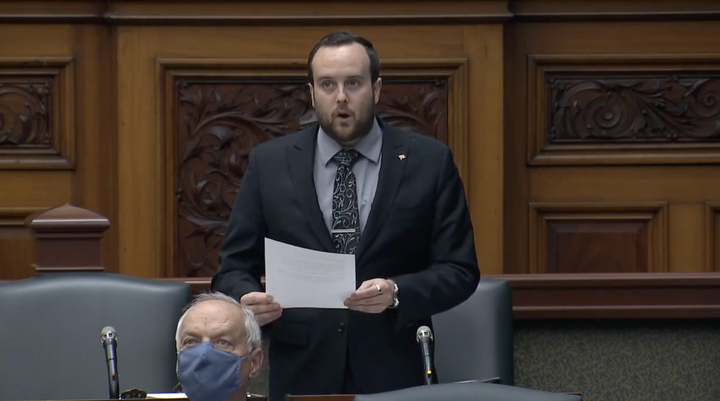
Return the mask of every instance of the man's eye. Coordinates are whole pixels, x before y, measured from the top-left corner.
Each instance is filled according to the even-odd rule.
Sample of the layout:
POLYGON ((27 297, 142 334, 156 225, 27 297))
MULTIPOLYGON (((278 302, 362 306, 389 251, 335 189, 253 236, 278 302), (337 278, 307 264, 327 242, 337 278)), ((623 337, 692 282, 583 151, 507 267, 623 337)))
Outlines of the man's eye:
POLYGON ((229 341, 223 339, 219 339, 214 342, 214 347, 218 349, 230 352, 232 351, 234 347, 232 343, 229 341))
POLYGON ((323 88, 331 88, 333 86, 332 82, 327 81, 323 81, 325 82, 321 82, 323 83, 321 84, 323 88))
POLYGON ((360 83, 356 80, 351 80, 349 81, 348 82, 348 86, 353 87, 357 86, 360 83))

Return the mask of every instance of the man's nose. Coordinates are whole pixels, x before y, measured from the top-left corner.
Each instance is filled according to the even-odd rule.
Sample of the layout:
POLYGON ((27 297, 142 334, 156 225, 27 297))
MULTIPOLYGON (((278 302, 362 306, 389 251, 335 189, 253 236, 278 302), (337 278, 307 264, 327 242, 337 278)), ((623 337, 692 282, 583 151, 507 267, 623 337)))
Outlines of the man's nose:
POLYGON ((348 99, 344 92, 344 88, 342 87, 340 87, 338 91, 338 94, 336 98, 337 103, 346 103, 348 99))

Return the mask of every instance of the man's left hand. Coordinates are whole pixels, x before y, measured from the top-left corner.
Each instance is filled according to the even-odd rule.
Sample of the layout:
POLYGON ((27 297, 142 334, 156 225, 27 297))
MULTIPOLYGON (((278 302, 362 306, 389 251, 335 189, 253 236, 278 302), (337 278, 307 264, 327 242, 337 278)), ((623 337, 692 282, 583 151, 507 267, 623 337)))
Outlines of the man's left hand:
POLYGON ((360 286, 344 303, 349 309, 367 313, 381 313, 393 303, 393 294, 394 286, 392 281, 378 278, 365 281, 360 286))

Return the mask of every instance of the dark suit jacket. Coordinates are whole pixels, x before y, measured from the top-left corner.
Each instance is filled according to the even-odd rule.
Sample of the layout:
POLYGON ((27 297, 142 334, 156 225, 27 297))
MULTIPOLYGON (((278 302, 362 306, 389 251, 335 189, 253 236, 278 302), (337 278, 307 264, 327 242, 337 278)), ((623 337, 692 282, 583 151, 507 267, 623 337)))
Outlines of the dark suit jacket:
MULTIPOLYGON (((349 357, 356 384, 364 393, 387 391, 423 384, 423 365, 421 351, 415 340, 416 329, 422 325, 431 326, 431 316, 455 306, 467 299, 477 287, 480 277, 465 193, 449 148, 437 140, 393 128, 381 122, 383 131, 382 160, 376 196, 356 253, 357 286, 367 279, 386 278, 394 279, 399 288, 399 306, 377 315, 345 310, 311 309, 285 309, 281 318, 270 325, 270 400, 280 400, 287 393, 296 395, 341 393, 346 361, 349 357)), ((314 250, 334 252, 333 244, 319 208, 313 178, 313 163, 318 125, 305 130, 258 145, 251 153, 241 188, 238 193, 221 254, 221 266, 212 283, 213 288, 239 299, 243 294, 262 290, 260 279, 264 272, 264 237, 314 250)))

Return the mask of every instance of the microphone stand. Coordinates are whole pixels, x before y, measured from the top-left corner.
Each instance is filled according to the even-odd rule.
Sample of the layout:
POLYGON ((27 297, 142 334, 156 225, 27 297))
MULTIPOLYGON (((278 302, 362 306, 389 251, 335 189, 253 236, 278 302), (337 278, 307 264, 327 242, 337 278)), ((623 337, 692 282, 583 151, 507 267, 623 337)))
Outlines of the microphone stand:
POLYGON ((109 393, 109 399, 120 399, 119 381, 117 367, 117 357, 116 353, 117 341, 117 337, 113 327, 109 327, 104 328, 101 334, 101 338, 106 357, 108 375, 109 393))
POLYGON ((416 333, 416 340, 420 345, 423 356, 424 376, 425 385, 432 385, 433 370, 433 366, 431 358, 432 353, 430 348, 433 340, 432 331, 426 326, 421 326, 416 333))

